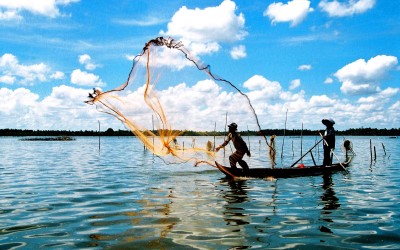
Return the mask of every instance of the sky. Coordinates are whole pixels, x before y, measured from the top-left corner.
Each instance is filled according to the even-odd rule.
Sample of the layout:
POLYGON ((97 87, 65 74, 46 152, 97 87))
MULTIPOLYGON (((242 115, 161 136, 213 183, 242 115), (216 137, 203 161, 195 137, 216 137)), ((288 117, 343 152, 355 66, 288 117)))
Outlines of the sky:
MULTIPOLYGON (((98 120, 103 128, 125 129, 124 125, 113 117, 97 111, 94 106, 83 103, 93 88, 114 89, 126 80, 132 65, 132 58, 140 52, 147 41, 160 36, 182 41, 192 54, 211 66, 214 73, 233 83, 255 103, 263 129, 283 128, 287 117, 287 129, 323 129, 322 118, 334 118, 336 130, 366 127, 387 129, 400 127, 400 15, 400 6, 397 1, 389 0, 267 0, 173 1, 121 0, 96 1, 78 0, 0 0, 0 128, 46 130, 98 130, 98 120)), ((175 99, 184 98, 192 83, 185 88, 174 86, 164 86, 174 90, 163 93, 175 99)), ((208 84, 209 94, 201 96, 204 102, 212 98, 221 98, 223 90, 208 84)), ((169 66, 181 71, 185 64, 168 58, 169 66)), ((224 124, 225 116, 219 114, 220 123, 224 124)), ((214 128, 214 119, 205 130, 214 128)), ((208 83, 201 81, 196 86, 208 83)), ((252 129, 255 124, 246 124, 252 129)), ((212 105, 222 105, 222 101, 212 105)), ((190 121, 190 112, 186 115, 190 121)))

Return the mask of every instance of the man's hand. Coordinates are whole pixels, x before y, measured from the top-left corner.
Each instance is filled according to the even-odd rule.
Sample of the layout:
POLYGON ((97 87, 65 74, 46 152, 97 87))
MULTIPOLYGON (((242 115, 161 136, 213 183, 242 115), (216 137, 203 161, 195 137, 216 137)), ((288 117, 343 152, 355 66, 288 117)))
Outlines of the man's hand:
POLYGON ((248 158, 249 157, 251 157, 251 154, 249 150, 247 153, 248 158))
POLYGON ((220 150, 221 146, 219 146, 215 148, 215 151, 218 152, 220 150))

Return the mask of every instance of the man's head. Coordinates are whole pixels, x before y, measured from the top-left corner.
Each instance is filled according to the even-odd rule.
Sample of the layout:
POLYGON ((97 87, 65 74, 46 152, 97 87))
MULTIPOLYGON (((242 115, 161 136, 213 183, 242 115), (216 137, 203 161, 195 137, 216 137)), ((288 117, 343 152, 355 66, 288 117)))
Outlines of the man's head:
POLYGON ((322 123, 326 126, 328 127, 332 127, 335 123, 333 119, 331 118, 327 118, 329 119, 322 119, 322 123))
POLYGON ((236 123, 232 123, 228 125, 228 126, 230 132, 235 132, 237 129, 237 124, 236 123))

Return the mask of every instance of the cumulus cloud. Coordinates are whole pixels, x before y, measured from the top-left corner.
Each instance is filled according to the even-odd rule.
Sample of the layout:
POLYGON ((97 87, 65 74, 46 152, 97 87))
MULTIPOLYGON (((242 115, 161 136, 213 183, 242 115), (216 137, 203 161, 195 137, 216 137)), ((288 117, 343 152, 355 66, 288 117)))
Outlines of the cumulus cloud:
POLYGON ((209 7, 202 9, 197 8, 193 9, 190 9, 185 6, 181 7, 173 16, 170 22, 169 21, 167 31, 160 31, 160 34, 178 38, 184 42, 185 46, 190 47, 191 53, 198 55, 218 51, 220 47, 219 43, 224 42, 233 42, 241 40, 247 35, 244 25, 245 25, 245 19, 242 13, 236 15, 236 4, 230 0, 224 0, 219 6, 213 7, 209 7))
POLYGON ((0 88, 0 100, 1 98, 0 107, 0 113, 4 115, 16 114, 24 109, 28 108, 33 106, 39 98, 39 95, 32 93, 29 89, 23 88, 19 88, 15 90, 11 90, 6 88, 0 88))
POLYGON ((43 63, 34 64, 28 65, 21 64, 16 56, 7 53, 0 57, 0 82, 8 84, 35 85, 35 83, 48 81, 49 78, 57 79, 53 76, 60 76, 61 72, 57 73, 52 71, 50 67, 43 63))
POLYGON ((91 56, 87 54, 84 54, 79 56, 79 63, 83 65, 84 65, 85 69, 88 70, 93 70, 97 68, 99 66, 97 65, 93 62, 91 56))
POLYGON ((335 105, 335 100, 330 98, 329 97, 325 95, 320 95, 322 96, 312 96, 309 101, 309 106, 312 107, 331 107, 335 105))
POLYGON ((306 65, 300 65, 298 68, 298 70, 303 71, 307 71, 312 69, 312 66, 308 64, 304 64, 306 65))
POLYGON ((319 3, 319 7, 320 7, 322 11, 326 12, 329 16, 334 17, 353 16, 351 15, 360 14, 365 12, 368 10, 373 8, 375 4, 375 0, 350 0, 346 2, 348 3, 343 3, 336 0, 333 1, 323 0, 319 3))
POLYGON ((367 61, 364 59, 359 59, 345 66, 337 71, 334 75, 342 82, 341 91, 346 94, 359 94, 374 93, 379 91, 379 84, 382 79, 387 75, 389 71, 395 69, 398 63, 398 59, 395 56, 379 55, 372 58, 367 61))
MULTIPOLYGON (((178 71, 186 67, 194 66, 194 64, 183 56, 182 52, 178 50, 172 50, 168 48, 162 47, 157 53, 157 58, 156 62, 152 61, 150 62, 150 66, 156 68, 163 67, 167 67, 178 71)), ((129 55, 125 55, 125 58, 130 61, 131 61, 137 56, 135 55, 131 55, 127 54, 129 55)), ((143 59, 142 61, 141 59, 140 63, 144 63, 143 59)))
POLYGON ((272 23, 275 24, 281 22, 290 22, 292 27, 296 26, 300 23, 307 17, 308 13, 312 12, 314 10, 310 6, 310 0, 293 0, 285 4, 281 2, 275 2, 269 5, 267 9, 263 13, 264 16, 268 16, 272 23))
POLYGON ((54 18, 61 15, 59 7, 63 5, 68 5, 71 3, 77 2, 80 0, 42 0, 38 1, 22 0, 16 1, 0 1, 0 20, 19 20, 23 18, 21 14, 22 12, 26 11, 36 15, 40 15, 52 18, 54 18))
POLYGON ((7 75, 2 75, 4 76, 0 76, 0 83, 10 84, 10 85, 14 83, 16 80, 17 79, 13 76, 7 75))
POLYGON ((3 102, 0 102, 0 119, 3 127, 25 129, 39 129, 41 130, 52 129, 56 130, 61 129, 70 130, 97 129, 97 119, 110 120, 110 124, 113 124, 113 119, 104 116, 91 106, 87 105, 83 102, 90 90, 61 85, 54 87, 49 95, 43 98, 39 98, 39 95, 26 88, 19 88, 12 90, 5 88, 0 88, 0 98, 3 102))
POLYGON ((230 53, 232 58, 234 59, 238 59, 245 58, 247 56, 246 51, 246 50, 245 46, 241 45, 233 47, 230 53))
POLYGON ((291 81, 289 86, 289 90, 293 90, 297 88, 301 85, 301 81, 300 79, 296 79, 291 81))
MULTIPOLYGON (((322 117, 329 117, 333 114, 339 128, 360 127, 366 122, 374 122, 372 126, 393 124, 400 119, 399 111, 400 104, 396 97, 400 92, 400 88, 388 88, 368 96, 362 97, 355 101, 343 99, 337 96, 317 95, 306 97, 304 90, 297 92, 293 90, 285 91, 279 82, 269 80, 261 75, 254 75, 243 83, 243 92, 249 97, 263 128, 282 128, 287 109, 289 113, 288 128, 299 128, 303 122, 306 128, 315 129, 320 127, 322 117), (351 115, 352 119, 348 120, 351 115)), ((124 128, 120 121, 97 111, 94 107, 82 103, 90 90, 64 85, 53 87, 49 95, 41 98, 36 94, 25 88, 19 88, 15 90, 0 87, 0 118, 2 122, 2 126, 14 128, 45 129, 69 129, 73 130, 88 129, 96 129, 97 120, 102 119, 102 126, 117 128, 124 128)), ((177 129, 187 129, 210 130, 214 129, 214 122, 225 116, 227 110, 236 110, 229 114, 228 120, 244 124, 255 124, 248 120, 249 110, 246 102, 235 102, 240 95, 236 92, 222 87, 211 79, 197 81, 193 84, 181 83, 156 91, 163 105, 169 122, 177 129)), ((152 124, 151 113, 143 99, 144 86, 127 92, 124 102, 137 121, 144 122, 149 128, 152 124)), ((221 126, 218 130, 225 129, 221 126)))
POLYGON ((94 74, 83 71, 82 71, 79 69, 75 69, 71 74, 71 83, 81 86, 91 86, 98 87, 105 86, 105 84, 100 78, 100 77, 94 74))
POLYGON ((50 75, 50 78, 53 79, 59 80, 60 79, 64 79, 65 75, 64 73, 60 71, 57 71, 50 75))
POLYGON ((167 20, 161 19, 157 17, 151 16, 146 16, 145 18, 135 19, 117 19, 111 20, 115 23, 120 25, 129 26, 138 26, 145 27, 149 26, 158 25, 167 22, 167 20))
POLYGON ((400 89, 399 88, 395 88, 389 87, 388 88, 381 91, 377 93, 367 97, 363 97, 359 98, 358 103, 363 104, 369 103, 371 104, 386 103, 391 100, 391 98, 398 94, 400 89))
POLYGON ((333 83, 333 79, 331 77, 327 77, 324 82, 324 84, 329 84, 333 83))

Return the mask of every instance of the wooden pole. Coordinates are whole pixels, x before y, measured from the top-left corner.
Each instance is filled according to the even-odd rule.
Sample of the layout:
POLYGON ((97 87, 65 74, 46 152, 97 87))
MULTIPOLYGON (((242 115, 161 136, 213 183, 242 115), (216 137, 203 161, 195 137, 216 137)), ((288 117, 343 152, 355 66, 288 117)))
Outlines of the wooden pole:
POLYGON ((281 154, 281 158, 283 158, 284 143, 285 139, 286 130, 287 118, 288 110, 287 108, 286 115, 284 129, 283 141, 282 144, 281 154))
POLYGON ((101 148, 100 143, 100 122, 98 119, 99 131, 99 136, 98 140, 99 152, 100 150, 100 146, 101 148))
POLYGON ((313 150, 315 146, 316 147, 323 139, 320 140, 312 147, 304 154, 295 162, 289 167, 291 168, 301 160, 302 160, 304 156, 308 154, 310 151, 311 153, 312 148, 313 150))
POLYGON ((153 139, 152 137, 153 143, 153 149, 154 147, 154 132, 155 134, 154 125, 154 119, 152 114, 152 123, 153 137, 152 135, 153 139))
POLYGON ((314 164, 315 167, 316 165, 316 164, 312 151, 310 151, 311 157, 314 164))
POLYGON ((303 124, 302 122, 301 136, 301 145, 300 152, 302 156, 302 150, 303 136, 303 124))
POLYGON ((249 137, 249 129, 247 125, 248 136, 247 136, 249 147, 248 146, 250 153, 251 151, 251 147, 249 137))
POLYGON ((294 157, 294 144, 292 139, 292 157, 294 157))
POLYGON ((372 163, 372 142, 370 138, 370 160, 372 163))
POLYGON ((212 151, 216 151, 215 150, 216 146, 215 148, 216 140, 216 122, 215 120, 214 133, 214 141, 212 151))
POLYGON ((384 144, 382 142, 382 146, 384 151, 384 155, 386 156, 386 152, 384 144))
POLYGON ((374 161, 376 161, 376 147, 374 145, 374 161))
MULTIPOLYGON (((226 136, 226 132, 227 122, 228 112, 226 112, 225 120, 224 135, 225 136, 226 136)), ((225 146, 224 148, 224 159, 225 157, 225 152, 226 154, 225 146)))

